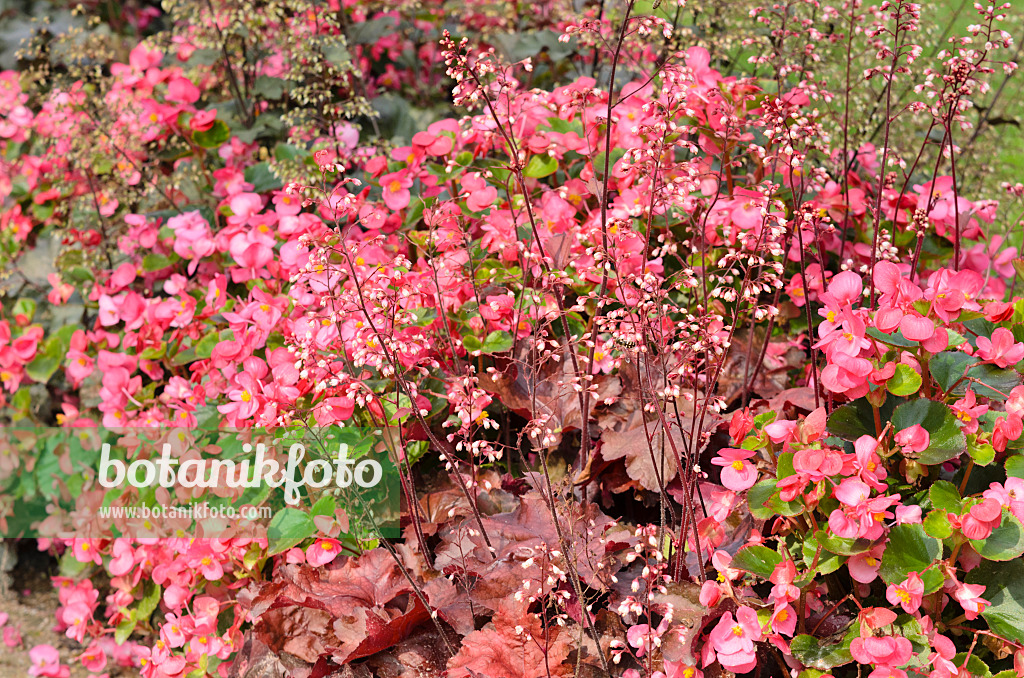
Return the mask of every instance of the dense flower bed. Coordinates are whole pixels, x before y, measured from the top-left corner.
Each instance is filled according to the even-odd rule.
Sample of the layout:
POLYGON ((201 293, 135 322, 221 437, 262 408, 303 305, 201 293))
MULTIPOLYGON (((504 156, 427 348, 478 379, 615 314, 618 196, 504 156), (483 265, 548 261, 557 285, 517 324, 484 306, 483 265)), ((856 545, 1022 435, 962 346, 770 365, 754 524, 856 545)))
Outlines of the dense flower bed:
MULTIPOLYGON (((438 3, 378 10, 357 2, 320 7, 290 0, 258 7, 215 1, 194 16, 172 5, 163 30, 102 61, 100 72, 76 62, 0 74, 0 246, 23 280, 5 296, 0 331, 0 379, 5 417, 15 424, 156 429, 192 442, 208 428, 373 427, 397 464, 403 494, 402 539, 382 539, 353 528, 359 518, 315 495, 303 502, 303 526, 285 545, 270 539, 285 513, 251 534, 133 539, 126 523, 83 538, 56 536, 104 503, 129 505, 141 496, 131 487, 116 495, 65 470, 61 497, 13 454, 0 455, 0 521, 41 496, 51 505, 38 547, 61 557, 57 627, 83 648, 73 659, 93 675, 133 666, 146 678, 215 675, 379 675, 710 677, 727 672, 801 676, 1024 676, 1024 320, 1010 210, 959 185, 956 158, 972 101, 998 72, 1012 73, 1000 8, 978 6, 978 24, 919 72, 915 4, 825 8, 824 19, 850 25, 828 41, 870 46, 880 61, 861 77, 885 84, 883 100, 920 74, 919 101, 902 111, 880 109, 884 136, 874 143, 848 134, 837 94, 810 71, 818 25, 804 2, 754 12, 775 42, 751 61, 769 76, 733 68, 681 32, 675 7, 627 5, 576 17, 559 3, 539 3, 517 24, 493 3, 470 3, 454 18, 438 3), (903 114, 927 121, 917 157, 898 157, 889 142, 903 114), (40 250, 57 256, 44 286, 37 277, 40 250)), ((70 675, 55 647, 29 649, 34 677, 70 675)), ((179 492, 161 499, 188 505, 199 493, 179 492)), ((4 642, 19 647, 18 629, 6 627, 4 642)))

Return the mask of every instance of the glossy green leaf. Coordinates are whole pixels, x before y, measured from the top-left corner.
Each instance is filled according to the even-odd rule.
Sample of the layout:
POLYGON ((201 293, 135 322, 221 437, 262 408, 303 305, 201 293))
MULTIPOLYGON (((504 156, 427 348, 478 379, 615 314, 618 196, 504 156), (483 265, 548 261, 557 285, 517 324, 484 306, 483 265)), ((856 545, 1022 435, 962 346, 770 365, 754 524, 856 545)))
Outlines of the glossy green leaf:
POLYGON ((948 518, 947 511, 939 508, 928 513, 922 523, 926 533, 930 536, 940 540, 947 539, 953 534, 953 530, 948 518))
POLYGON ((908 396, 918 392, 922 384, 922 379, 919 373, 908 365, 902 364, 898 364, 894 375, 886 383, 886 387, 889 392, 897 396, 908 396))
POLYGON ((1004 395, 1021 383, 1021 375, 1012 369, 1004 369, 988 364, 979 364, 978 358, 959 351, 944 351, 933 357, 929 363, 929 371, 944 392, 952 389, 952 394, 963 395, 969 386, 977 395, 1002 400, 1006 400, 1004 395), (960 381, 966 375, 970 378, 960 381))
POLYGON ((526 177, 535 178, 543 178, 555 173, 558 166, 557 159, 545 154, 533 155, 528 162, 523 172, 526 177))
POLYGON ((231 136, 231 132, 227 124, 220 120, 215 120, 212 126, 208 129, 204 131, 197 131, 193 132, 193 140, 200 146, 207 149, 216 148, 220 146, 229 140, 231 136))
POLYGON ((480 350, 484 353, 490 354, 503 352, 511 349, 514 343, 511 334, 505 331, 495 331, 490 333, 484 341, 480 350))
POLYGON ((997 634, 1018 642, 1024 642, 1024 560, 1017 559, 1006 562, 982 561, 981 565, 970 572, 967 576, 968 583, 982 584, 987 586, 983 597, 992 604, 980 613, 988 623, 990 630, 997 634))
POLYGON ((996 561, 1006 561, 1014 559, 1024 554, 1024 526, 1008 509, 1004 509, 1000 525, 985 540, 971 540, 972 545, 984 559, 996 561))
POLYGON ((911 572, 922 573, 941 556, 942 547, 940 542, 927 534, 923 526, 919 524, 902 524, 894 526, 891 530, 879 570, 880 577, 887 583, 891 584, 903 582, 911 572))
POLYGON ((897 432, 914 425, 920 425, 929 432, 930 439, 929 446, 917 459, 920 463, 928 465, 940 464, 955 458, 966 451, 966 438, 957 424, 956 417, 948 406, 940 402, 921 398, 904 403, 895 409, 891 420, 893 429, 897 432))
POLYGON ((731 567, 753 573, 765 579, 769 578, 777 565, 783 561, 783 556, 776 552, 762 545, 752 545, 741 548, 736 554, 731 562, 731 567))
POLYGON ((316 529, 311 517, 305 512, 295 508, 288 507, 279 511, 271 520, 267 528, 267 536, 269 543, 268 555, 275 555, 291 548, 313 535, 316 529))
POLYGON ((929 490, 929 498, 935 508, 958 514, 961 510, 962 501, 961 496, 957 488, 951 482, 940 480, 934 483, 929 490))

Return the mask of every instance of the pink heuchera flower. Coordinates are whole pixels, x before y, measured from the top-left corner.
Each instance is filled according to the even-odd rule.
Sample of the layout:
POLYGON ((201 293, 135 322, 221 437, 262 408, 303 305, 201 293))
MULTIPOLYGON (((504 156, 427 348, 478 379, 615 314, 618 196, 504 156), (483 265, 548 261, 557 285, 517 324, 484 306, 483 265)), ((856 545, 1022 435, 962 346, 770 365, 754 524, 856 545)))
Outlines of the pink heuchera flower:
POLYGON ((756 483, 758 474, 754 466, 746 460, 755 455, 755 451, 731 448, 725 448, 719 451, 719 456, 712 459, 712 464, 722 467, 721 476, 722 483, 726 488, 738 492, 748 489, 756 483))
POLYGON ((993 331, 991 339, 979 336, 976 340, 978 351, 978 356, 987 361, 995 363, 998 367, 1006 368, 1019 362, 1024 358, 1024 343, 1015 342, 1013 332, 1000 326, 993 331))
POLYGON ((737 673, 745 673, 752 670, 756 665, 755 643, 763 639, 762 630, 755 611, 747 606, 742 606, 737 610, 735 620, 731 612, 725 613, 709 636, 709 641, 713 648, 721 665, 728 670, 737 673))
POLYGON ((887 600, 893 605, 900 605, 906 613, 914 613, 920 606, 922 601, 924 590, 923 582, 920 576, 917 572, 911 572, 906 580, 899 584, 890 584, 887 589, 886 594, 887 600))

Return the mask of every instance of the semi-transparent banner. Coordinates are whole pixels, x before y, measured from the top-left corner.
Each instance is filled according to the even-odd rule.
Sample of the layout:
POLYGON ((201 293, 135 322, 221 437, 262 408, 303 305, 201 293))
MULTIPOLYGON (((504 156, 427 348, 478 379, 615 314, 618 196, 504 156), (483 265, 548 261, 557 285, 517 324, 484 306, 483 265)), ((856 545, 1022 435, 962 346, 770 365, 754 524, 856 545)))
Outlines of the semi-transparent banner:
POLYGON ((313 536, 364 539, 398 536, 400 506, 400 481, 393 457, 380 430, 348 427, 288 428, 270 432, 262 430, 208 430, 172 428, 9 428, 0 428, 0 538, 32 537, 100 539, 122 537, 142 540, 160 538, 267 538, 275 552, 313 536))

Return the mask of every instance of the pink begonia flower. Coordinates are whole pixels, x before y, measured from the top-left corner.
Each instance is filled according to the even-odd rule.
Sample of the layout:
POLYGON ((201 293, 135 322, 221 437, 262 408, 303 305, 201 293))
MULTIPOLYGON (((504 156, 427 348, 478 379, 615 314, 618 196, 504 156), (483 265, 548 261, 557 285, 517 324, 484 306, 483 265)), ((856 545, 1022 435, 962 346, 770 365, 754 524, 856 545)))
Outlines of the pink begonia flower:
POLYGON ((977 405, 976 395, 972 390, 968 388, 963 397, 952 404, 951 407, 958 420, 962 422, 962 427, 966 434, 976 433, 979 426, 978 418, 985 414, 989 409, 988 405, 977 405))
POLYGON ((402 171, 383 175, 380 180, 380 184, 383 190, 383 199, 385 204, 390 210, 397 211, 403 209, 409 205, 411 197, 409 189, 413 185, 413 180, 408 173, 402 171))
POLYGON ((899 584, 890 584, 887 589, 886 594, 887 600, 893 605, 900 605, 908 614, 916 611, 920 606, 922 601, 924 590, 923 582, 920 576, 917 572, 911 572, 906 580, 899 584))
POLYGON ((743 606, 737 609, 735 620, 731 612, 724 614, 709 636, 709 641, 713 648, 721 665, 728 670, 737 673, 745 673, 752 670, 756 665, 756 653, 754 643, 763 640, 762 630, 755 611, 749 607, 743 606))
POLYGON ((498 196, 497 189, 487 183, 479 173, 470 173, 461 178, 462 187, 467 191, 467 208, 474 212, 480 212, 493 206, 498 196))
POLYGON ((797 451, 794 455, 793 460, 794 470, 809 477, 810 481, 815 483, 840 473, 843 466, 842 456, 834 450, 815 448, 806 448, 797 451))
POLYGON ((896 507, 895 511, 897 524, 920 524, 923 519, 921 506, 917 505, 908 506, 902 505, 896 507))
POLYGON ((956 664, 952 661, 957 653, 956 645, 950 639, 945 636, 937 633, 931 640, 931 644, 935 651, 929 655, 927 661, 929 666, 934 667, 929 676, 931 678, 948 678, 959 674, 959 669, 956 664))
POLYGON ((31 665, 28 671, 30 676, 53 678, 67 678, 70 674, 69 667, 61 665, 58 650, 52 646, 47 644, 40 644, 29 650, 29 656, 31 665))
POLYGON ((712 459, 712 464, 722 467, 721 476, 722 485, 733 491, 740 492, 750 488, 757 482, 758 474, 754 466, 746 460, 755 455, 756 451, 731 448, 723 448, 716 457, 712 459))
POLYGON ((1012 366, 1024 359, 1024 343, 1015 342, 1013 333, 1006 328, 1000 327, 993 331, 991 339, 979 336, 976 340, 979 355, 983 360, 995 363, 998 367, 1005 368, 1012 366))
POLYGON ((882 556, 884 545, 879 545, 866 552, 856 554, 850 557, 847 564, 851 577, 856 581, 860 583, 867 584, 873 581, 877 578, 882 556))
POLYGON ((968 512, 960 516, 960 529, 968 539, 977 540, 986 539, 1000 525, 1002 516, 1002 506, 998 500, 991 498, 985 498, 982 502, 971 507, 968 512))
POLYGON ((901 636, 888 636, 880 637, 870 636, 866 638, 857 637, 853 640, 850 647, 851 655, 859 664, 897 667, 907 663, 913 655, 913 648, 910 640, 901 636))
POLYGON ((306 561, 313 566, 318 567, 328 564, 337 558, 341 551, 341 545, 337 540, 331 539, 319 539, 306 550, 306 561))
POLYGON ((9 648, 14 648, 20 646, 22 643, 22 638, 18 629, 12 626, 3 627, 3 644, 9 648))
POLYGON ((98 642, 92 642, 81 656, 80 660, 84 668, 91 672, 96 673, 103 670, 107 663, 107 656, 101 647, 98 642))
POLYGON ((979 584, 959 584, 954 591, 953 596, 960 604, 965 611, 965 615, 968 620, 974 620, 980 614, 992 603, 980 597, 985 591, 986 586, 979 584))
POLYGON ((718 603, 721 599, 723 594, 722 587, 717 581, 709 579, 702 586, 699 595, 699 600, 700 604, 710 609, 716 607, 718 603))
POLYGON ((650 648, 660 646, 660 639, 668 627, 668 620, 666 617, 655 630, 647 624, 638 624, 629 628, 627 632, 627 641, 631 646, 637 650, 636 657, 643 657, 650 648))
POLYGON ((927 449, 930 443, 930 433, 920 425, 916 424, 899 431, 895 436, 895 442, 907 451, 917 454, 919 454, 927 449))
POLYGON ((166 97, 169 102, 192 104, 199 100, 200 96, 200 90, 189 80, 183 77, 175 77, 168 85, 168 89, 166 97))
POLYGON ((796 610, 789 603, 779 606, 777 606, 771 618, 771 625, 774 632, 791 637, 794 634, 798 617, 796 610))

